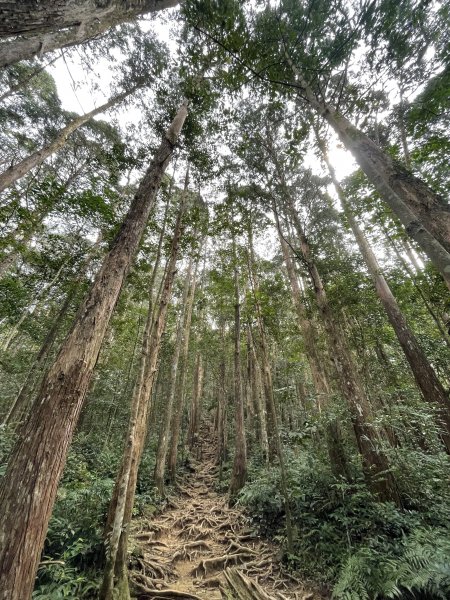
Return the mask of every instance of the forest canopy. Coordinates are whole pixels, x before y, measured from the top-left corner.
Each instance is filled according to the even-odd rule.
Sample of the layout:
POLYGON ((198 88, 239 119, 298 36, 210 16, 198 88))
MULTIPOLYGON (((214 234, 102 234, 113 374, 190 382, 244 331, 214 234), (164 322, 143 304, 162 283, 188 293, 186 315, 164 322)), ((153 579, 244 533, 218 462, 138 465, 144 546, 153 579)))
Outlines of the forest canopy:
POLYGON ((449 475, 450 435, 450 175, 450 3, 444 0, 129 0, 0 2, 0 348, 0 507, 0 600, 58 599, 319 600, 445 599, 450 597, 449 475))

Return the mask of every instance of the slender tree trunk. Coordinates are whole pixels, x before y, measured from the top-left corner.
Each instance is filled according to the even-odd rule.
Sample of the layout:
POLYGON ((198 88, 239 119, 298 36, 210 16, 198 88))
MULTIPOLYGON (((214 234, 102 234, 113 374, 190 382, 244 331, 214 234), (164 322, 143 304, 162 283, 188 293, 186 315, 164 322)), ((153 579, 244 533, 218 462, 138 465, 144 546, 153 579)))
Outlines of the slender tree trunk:
POLYGON ((201 354, 199 351, 196 358, 194 382, 194 387, 192 397, 191 409, 189 422, 188 437, 188 443, 191 448, 193 447, 198 436, 200 422, 201 406, 201 398, 203 386, 204 372, 203 359, 201 354))
POLYGON ((272 435, 274 441, 276 454, 279 460, 281 480, 281 490, 284 498, 286 522, 287 546, 289 553, 293 552, 293 527, 287 479, 287 474, 279 429, 277 410, 273 390, 273 382, 269 351, 263 319, 261 307, 258 297, 259 285, 255 269, 255 263, 253 243, 252 226, 250 222, 249 231, 249 235, 250 263, 249 267, 252 292, 255 306, 259 333, 263 366, 263 380, 267 406, 270 417, 270 423, 273 428, 272 435))
POLYGON ((24 423, 0 488, 0 503, 2 507, 0 518, 0 572, 2 579, 1 600, 27 600, 31 596, 36 570, 68 449, 86 394, 110 318, 143 233, 165 170, 169 162, 187 114, 187 105, 183 104, 165 135, 159 148, 140 185, 121 228, 101 268, 55 361, 43 381, 29 419, 24 423))
MULTIPOLYGON (((116 574, 118 596, 119 600, 129 600, 127 565, 128 528, 131 521, 139 465, 144 447, 148 426, 149 407, 163 333, 165 328, 166 318, 173 283, 175 278, 180 239, 183 231, 183 217, 185 209, 188 189, 188 176, 186 176, 173 236, 171 248, 157 313, 152 319, 151 309, 152 299, 152 289, 149 290, 149 311, 145 328, 139 370, 133 394, 126 446, 109 509, 107 527, 107 553, 105 570, 99 600, 112 600, 114 593, 114 574, 116 574)), ((152 284, 154 279, 152 274, 152 284)))
POLYGON ((16 164, 9 167, 7 170, 0 174, 0 193, 33 169, 41 164, 50 156, 58 151, 66 144, 67 140, 70 135, 97 115, 120 103, 137 90, 139 86, 135 86, 129 90, 121 93, 115 96, 106 103, 83 115, 77 117, 66 126, 58 132, 55 138, 52 142, 26 157, 16 164))
MULTIPOLYGON (((224 352, 222 354, 219 366, 219 377, 217 389, 217 449, 216 462, 221 468, 226 458, 227 450, 226 440, 227 436, 226 431, 227 422, 226 415, 226 391, 225 387, 226 377, 226 365, 224 352)), ((222 322, 220 326, 220 332, 222 344, 222 348, 225 348, 225 344, 224 323, 222 322)))
POLYGON ((409 149, 408 144, 405 126, 405 106, 403 92, 404 94, 402 76, 401 74, 400 89, 400 95, 399 118, 399 126, 402 145, 405 164, 408 170, 411 171, 411 157, 409 149))
POLYGON ((177 5, 180 0, 129 0, 125 2, 118 0, 100 2, 96 0, 44 0, 38 3, 34 0, 21 0, 21 2, 3 2, 0 6, 0 38, 20 37, 11 41, 5 41, 0 46, 0 67, 9 65, 22 60, 26 60, 60 48, 76 45, 97 37, 118 24, 132 20, 141 15, 154 12, 177 5))
POLYGON ((233 499, 246 482, 247 474, 247 455, 245 431, 244 418, 244 405, 242 389, 240 346, 240 337, 241 333, 240 316, 239 282, 238 273, 236 243, 233 235, 234 280, 235 307, 234 342, 235 347, 234 354, 234 384, 235 406, 235 453, 230 484, 230 497, 233 499))
POLYGON ((189 263, 185 279, 180 311, 178 320, 176 338, 170 376, 170 388, 160 428, 154 472, 154 484, 162 497, 164 494, 164 480, 166 460, 169 444, 169 439, 178 378, 179 373, 178 368, 180 354, 182 349, 183 337, 186 335, 184 331, 186 316, 188 295, 191 284, 193 261, 191 256, 189 263))
MULTIPOLYGON (((414 274, 420 271, 413 255, 410 256, 414 259, 414 265, 415 273, 411 268, 411 267, 402 255, 398 248, 396 243, 389 233, 386 227, 382 226, 382 229, 389 243, 403 267, 408 274, 413 285, 421 298, 426 309, 435 323, 439 331, 442 338, 450 349, 450 337, 444 327, 443 324, 434 310, 421 287, 417 282, 414 274)), ((411 253, 411 247, 407 248, 411 253)))
POLYGON ((16 336, 21 326, 27 318, 35 313, 39 307, 41 301, 45 298, 47 294, 59 279, 64 269, 70 261, 70 258, 62 264, 53 278, 48 284, 43 287, 33 300, 33 307, 29 310, 24 311, 24 312, 18 321, 9 333, 2 345, 2 351, 8 350, 13 340, 16 336))
POLYGON ((70 292, 66 297, 43 342, 41 347, 28 372, 25 380, 14 400, 14 401, 3 422, 5 424, 17 426, 22 420, 28 410, 31 400, 33 390, 36 386, 34 381, 36 373, 43 370, 46 359, 53 345, 60 327, 65 318, 69 308, 73 300, 73 296, 70 292))
POLYGON ((197 281, 197 271, 200 257, 198 257, 196 263, 190 291, 188 299, 188 304, 186 312, 186 318, 184 326, 184 330, 182 354, 182 363, 181 374, 178 387, 178 393, 172 418, 172 432, 168 457, 168 472, 171 482, 175 482, 178 450, 178 444, 180 435, 185 399, 185 385, 188 362, 188 357, 191 328, 192 315, 197 281))
POLYGON ((188 433, 188 442, 191 448, 193 446, 197 437, 200 423, 201 403, 201 399, 203 390, 204 372, 203 359, 201 353, 197 351, 196 362, 195 360, 194 382, 190 415, 188 433))
POLYGON ((443 428, 443 439, 446 449, 450 454, 450 402, 447 394, 437 376, 426 357, 413 333, 409 328, 405 318, 381 270, 377 260, 363 232, 359 226, 353 214, 351 207, 344 191, 337 180, 334 170, 328 158, 323 142, 319 139, 325 162, 327 166, 332 180, 362 255, 375 285, 376 291, 408 362, 416 382, 426 402, 438 410, 439 420, 443 428))
MULTIPOLYGON (((14 231, 8 233, 2 240, 6 246, 13 245, 11 251, 0 260, 0 279, 4 277, 7 272, 17 261, 21 253, 18 247, 22 246, 26 247, 37 231, 42 227, 44 219, 50 214, 53 209, 56 199, 50 203, 47 202, 44 208, 40 207, 29 213, 27 220, 26 230, 22 232, 19 224, 14 231)), ((83 161, 82 166, 75 169, 67 179, 62 189, 61 193, 65 191, 71 185, 87 163, 87 161, 83 161)))
POLYGON ((325 119, 337 134, 344 145, 354 156, 360 166, 379 193, 381 197, 398 217, 405 228, 408 235, 417 242, 443 277, 450 289, 450 207, 421 180, 417 178, 386 154, 367 136, 330 106, 318 100, 299 69, 295 66, 286 51, 286 56, 299 85, 312 109, 325 119))
POLYGON ((256 407, 254 403, 253 382, 254 384, 252 355, 251 344, 251 333, 248 326, 246 329, 246 364, 245 387, 245 400, 247 432, 247 438, 248 450, 250 450, 250 455, 255 441, 261 441, 258 421, 255 424, 256 407))
POLYGON ((363 469, 369 485, 381 500, 390 500, 401 504, 396 485, 393 476, 389 473, 387 459, 378 447, 380 440, 376 430, 371 427, 371 409, 362 384, 359 380, 358 371, 337 320, 332 313, 321 278, 311 254, 308 242, 295 210, 291 203, 290 212, 295 227, 299 236, 301 252, 309 273, 314 290, 319 311, 323 321, 335 368, 337 378, 341 391, 349 406, 354 430, 363 465, 363 469))
POLYGON ((259 424, 259 429, 262 459, 267 464, 269 461, 269 444, 267 428, 266 406, 264 392, 264 388, 262 378, 262 370, 257 355, 251 327, 249 324, 249 329, 251 347, 250 348, 251 352, 253 376, 253 384, 254 402, 259 424))
POLYGON ((18 80, 16 84, 12 85, 7 91, 0 95, 0 102, 2 102, 9 97, 15 94, 24 88, 26 88, 32 79, 38 75, 53 64, 60 56, 55 56, 54 58, 44 65, 40 66, 35 69, 25 77, 18 80))
MULTIPOLYGON (((319 412, 324 408, 332 392, 324 366, 325 358, 320 359, 317 344, 317 334, 311 321, 307 318, 295 269, 291 256, 289 246, 284 237, 281 228, 278 213, 274 204, 273 210, 275 218, 281 247, 291 288, 293 303, 297 313, 300 330, 304 339, 305 351, 310 369, 316 393, 319 412)), ((335 475, 350 479, 350 472, 339 425, 337 421, 334 419, 326 423, 326 440, 328 453, 332 470, 335 475)))

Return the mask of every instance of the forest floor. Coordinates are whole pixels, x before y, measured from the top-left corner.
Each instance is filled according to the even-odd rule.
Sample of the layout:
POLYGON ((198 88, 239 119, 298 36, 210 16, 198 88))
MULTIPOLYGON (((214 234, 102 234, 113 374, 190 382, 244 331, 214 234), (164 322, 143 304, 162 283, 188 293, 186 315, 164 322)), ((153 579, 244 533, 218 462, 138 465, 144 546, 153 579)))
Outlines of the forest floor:
POLYGON ((317 600, 322 597, 286 571, 281 562, 281 548, 274 543, 259 537, 241 509, 228 506, 228 496, 214 491, 219 469, 215 464, 215 450, 212 433, 207 424, 202 424, 196 462, 192 465, 194 472, 184 477, 178 488, 178 495, 169 499, 166 510, 158 516, 134 521, 131 541, 134 546, 131 577, 136 595, 139 600, 153 599, 222 600, 317 600))

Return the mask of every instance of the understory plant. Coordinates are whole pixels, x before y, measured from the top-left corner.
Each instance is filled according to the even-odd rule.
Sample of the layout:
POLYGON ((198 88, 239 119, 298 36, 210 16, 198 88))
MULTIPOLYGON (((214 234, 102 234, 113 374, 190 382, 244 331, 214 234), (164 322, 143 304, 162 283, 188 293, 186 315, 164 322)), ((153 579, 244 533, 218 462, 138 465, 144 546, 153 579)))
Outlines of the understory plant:
MULTIPOLYGON (((441 480, 434 475, 442 469, 442 453, 434 456, 415 453, 415 459, 429 465, 428 475, 413 464, 400 482, 411 488, 415 471, 416 482, 428 495, 427 504, 407 506, 400 508, 389 502, 379 502, 368 490, 362 478, 349 482, 335 478, 319 459, 307 451, 289 459, 289 479, 290 501, 295 530, 294 552, 284 557, 300 575, 322 583, 336 600, 379 600, 391 598, 438 600, 450 597, 450 561, 449 512, 441 480), (436 494, 431 499, 432 488, 436 494)), ((283 539, 284 503, 280 493, 280 475, 278 467, 254 469, 251 479, 241 492, 239 499, 263 534, 283 539)))

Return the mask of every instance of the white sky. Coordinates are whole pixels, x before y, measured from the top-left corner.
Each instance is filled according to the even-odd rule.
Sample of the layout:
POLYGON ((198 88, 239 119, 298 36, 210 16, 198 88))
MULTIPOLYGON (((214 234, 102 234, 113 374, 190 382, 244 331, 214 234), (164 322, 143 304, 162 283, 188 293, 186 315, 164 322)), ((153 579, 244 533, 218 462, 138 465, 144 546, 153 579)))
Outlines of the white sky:
MULTIPOLYGON (((81 64, 76 52, 81 50, 77 50, 69 52, 65 52, 65 56, 57 59, 48 69, 55 80, 62 105, 65 110, 81 113, 87 112, 107 101, 109 97, 109 87, 112 81, 112 74, 106 59, 93 66, 92 71, 86 73, 81 64), (100 89, 92 89, 94 83, 100 83, 100 89)), ((170 9, 141 21, 144 31, 152 28, 156 33, 159 39, 168 45, 171 52, 176 52, 175 34, 171 34, 169 19, 178 9, 170 9)), ((330 145, 329 153, 339 179, 344 178, 355 170, 357 166, 352 156, 335 142, 330 145)), ((129 107, 125 110, 117 109, 116 114, 122 127, 126 129, 126 124, 132 122, 137 123, 140 119, 140 112, 138 108, 129 107)), ((308 166, 317 171, 317 159, 311 156, 308 166)), ((102 115, 98 117, 108 120, 108 116, 102 115)))

